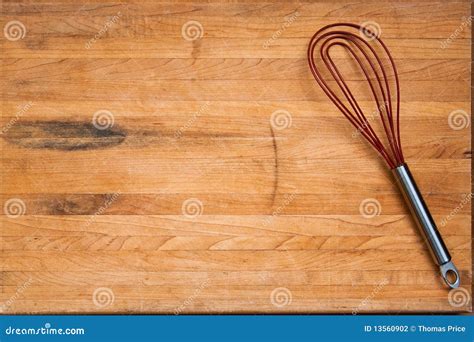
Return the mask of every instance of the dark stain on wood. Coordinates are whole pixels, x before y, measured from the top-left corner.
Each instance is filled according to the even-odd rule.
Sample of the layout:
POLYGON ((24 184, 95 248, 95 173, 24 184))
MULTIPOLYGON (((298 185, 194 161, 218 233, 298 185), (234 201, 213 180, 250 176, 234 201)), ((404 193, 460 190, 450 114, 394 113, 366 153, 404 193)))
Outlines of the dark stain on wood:
POLYGON ((33 39, 25 39, 25 44, 28 49, 35 50, 40 50, 45 49, 46 45, 46 39, 44 34, 42 35, 35 36, 35 38, 33 39))
POLYGON ((197 39, 197 40, 192 41, 192 49, 191 54, 192 58, 198 58, 200 54, 201 48, 201 39, 197 39))
POLYGON ((51 195, 45 194, 40 198, 36 199, 35 203, 30 205, 38 212, 47 215, 96 215, 107 214, 107 210, 113 203, 115 194, 71 194, 67 195, 63 194, 51 195))
POLYGON ((43 122, 19 122, 12 127, 3 137, 8 142, 24 148, 37 149, 47 149, 68 151, 89 150, 112 147, 121 144, 127 137, 126 131, 115 126, 102 130, 95 127, 92 123, 86 122, 60 121, 45 121, 43 122))

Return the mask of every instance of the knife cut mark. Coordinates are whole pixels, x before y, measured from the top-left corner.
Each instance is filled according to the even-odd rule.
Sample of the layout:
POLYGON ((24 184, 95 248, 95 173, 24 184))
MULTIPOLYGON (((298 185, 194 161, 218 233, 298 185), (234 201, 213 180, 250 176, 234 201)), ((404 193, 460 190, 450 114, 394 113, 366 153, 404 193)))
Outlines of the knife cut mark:
POLYGON ((272 203, 271 207, 273 211, 273 209, 275 205, 276 198, 278 190, 279 173, 278 160, 278 151, 275 134, 272 126, 270 124, 270 129, 271 133, 273 146, 274 156, 274 181, 272 193, 272 203))

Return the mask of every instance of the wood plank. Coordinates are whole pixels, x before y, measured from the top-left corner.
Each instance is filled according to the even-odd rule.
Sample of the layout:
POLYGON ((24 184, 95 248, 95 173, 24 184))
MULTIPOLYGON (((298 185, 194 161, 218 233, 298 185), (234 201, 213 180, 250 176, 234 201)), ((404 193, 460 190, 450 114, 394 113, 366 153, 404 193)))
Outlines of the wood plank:
MULTIPOLYGON (((188 119, 197 113, 199 117, 211 116, 215 120, 222 120, 222 117, 233 121, 233 125, 241 121, 234 121, 238 118, 245 122, 244 112, 251 118, 263 117, 267 119, 266 126, 267 128, 272 112, 283 109, 296 116, 300 116, 306 120, 310 118, 336 117, 340 123, 343 116, 330 101, 283 101, 279 100, 271 101, 258 100, 254 101, 198 101, 156 101, 150 97, 142 101, 124 100, 111 101, 107 102, 106 108, 113 113, 114 117, 123 118, 146 117, 153 119, 161 118, 162 121, 173 122, 185 117, 188 119)), ((92 101, 62 100, 57 99, 47 100, 36 98, 30 103, 27 99, 18 97, 14 99, 4 99, 2 111, 5 118, 19 116, 26 119, 49 119, 53 120, 74 118, 87 120, 91 120, 94 112, 104 108, 104 104, 92 101)), ((401 111, 401 124, 405 123, 405 118, 425 120, 424 124, 428 124, 432 120, 443 118, 447 121, 450 113, 460 109, 470 114, 470 102, 436 101, 405 101, 402 96, 401 111)), ((373 106, 372 101, 360 101, 361 108, 368 108, 373 106)), ((189 125, 188 129, 192 129, 195 125, 189 125)), ((227 129, 231 129, 232 125, 227 125, 227 129)), ((199 120, 193 123, 199 125, 199 120)))
MULTIPOLYGON (((245 164, 245 173, 260 173, 274 166, 274 158, 263 158, 258 160, 248 159, 221 159, 199 158, 191 159, 155 158, 137 157, 133 169, 157 168, 162 172, 171 173, 180 171, 185 173, 188 169, 229 170, 236 172, 245 164)), ((290 158, 278 160, 281 173, 293 174, 296 178, 308 174, 315 173, 328 174, 337 166, 339 166, 338 174, 344 173, 352 175, 356 171, 361 173, 368 172, 379 173, 382 178, 386 173, 386 166, 376 158, 368 159, 367 161, 358 159, 333 160, 303 159, 290 158)), ((461 174, 470 172, 470 159, 417 159, 410 162, 410 169, 415 175, 424 172, 445 174, 449 172, 461 174)), ((21 171, 30 174, 49 171, 39 158, 30 158, 26 167, 26 158, 14 158, 4 159, 5 163, 4 174, 21 171)), ((50 158, 58 174, 64 174, 71 173, 82 168, 87 159, 84 155, 70 160, 68 164, 56 162, 57 155, 50 158)), ((115 160, 117 170, 133 167, 126 158, 115 160)), ((94 166, 96 173, 105 173, 109 171, 107 165, 97 164, 94 166)))
MULTIPOLYGON (((317 88, 313 80, 291 80, 287 81, 273 80, 255 80, 250 83, 244 80, 171 80, 145 81, 139 80, 132 83, 125 81, 106 81, 98 80, 81 82, 80 88, 77 83, 59 80, 52 80, 45 85, 44 81, 19 81, 7 82, 3 95, 5 99, 11 100, 20 97, 26 100, 33 100, 39 97, 48 100, 74 100, 80 96, 84 99, 95 101, 115 101, 124 99, 139 100, 147 98, 152 94, 155 100, 175 101, 198 100, 204 101, 219 100, 251 101, 256 100, 283 100, 303 101, 311 100, 320 101, 326 99, 326 95, 317 88)), ((464 101, 469 101, 470 97, 469 80, 460 81, 408 81, 404 83, 404 101, 464 101)), ((360 100, 371 100, 372 93, 359 91, 360 100)), ((355 81, 348 81, 348 86, 354 88, 359 83, 355 81)), ((329 85, 334 86, 335 81, 329 81, 329 85)))
MULTIPOLYGON (((201 268, 210 271, 257 271, 263 269, 275 271, 292 270, 357 270, 361 269, 370 270, 434 270, 431 258, 425 251, 406 250, 402 253, 391 250, 377 250, 337 251, 329 250, 265 251, 220 251, 114 251, 102 252, 88 251, 87 254, 79 252, 51 251, 3 251, 4 271, 81 271, 87 270, 104 271, 154 271, 158 269, 165 271, 172 271, 178 269, 185 271, 193 271, 201 268)), ((453 250, 451 254, 457 262, 457 267, 462 270, 470 270, 470 261, 465 258, 466 254, 458 250, 453 250)))
MULTIPOLYGON (((135 38, 111 38, 103 37, 89 49, 85 47, 88 41, 66 37, 50 38, 46 37, 41 39, 27 39, 13 42, 8 40, 4 42, 4 57, 9 58, 296 58, 305 58, 309 38, 279 38, 271 47, 266 47, 268 37, 260 37, 251 39, 239 38, 208 38, 191 42, 179 37, 135 38)), ((409 59, 470 59, 470 39, 456 39, 451 42, 448 48, 441 48, 447 38, 427 39, 383 39, 394 57, 409 59)), ((343 52, 337 50, 333 57, 338 58, 345 56, 343 52)))
MULTIPOLYGON (((11 219, 1 214, 0 219, 3 224, 1 232, 1 236, 19 237, 26 236, 38 237, 77 236, 83 232, 92 237, 110 236, 124 237, 137 235, 146 237, 189 236, 205 236, 212 237, 224 235, 233 237, 246 236, 271 237, 302 236, 320 236, 351 237, 356 238, 360 236, 385 237, 390 236, 419 236, 411 218, 405 214, 384 214, 386 210, 386 204, 382 208, 382 214, 374 217, 363 217, 359 211, 359 202, 352 215, 299 215, 295 216, 285 215, 247 215, 243 216, 221 215, 203 215, 189 219, 181 214, 153 216, 143 215, 116 215, 98 214, 90 216, 85 215, 51 216, 38 216, 26 215, 11 219)), ((445 236, 470 236, 469 218, 469 206, 459 207, 459 212, 446 220, 446 224, 439 226, 440 232, 445 236)), ((442 222, 450 213, 433 216, 436 222, 442 222)))
MULTIPOLYGON (((118 168, 113 172, 105 166, 100 170, 96 170, 94 175, 87 177, 79 170, 71 171, 55 169, 52 163, 48 169, 35 171, 27 171, 19 177, 15 169, 2 173, 3 180, 10 185, 4 187, 5 193, 21 193, 33 188, 35 184, 42 184, 44 188, 55 188, 57 193, 69 188, 69 193, 81 192, 81 187, 88 183, 88 190, 98 193, 116 192, 125 193, 132 193, 139 191, 150 193, 220 193, 224 192, 239 193, 271 193, 275 191, 283 193, 312 193, 317 194, 346 193, 352 191, 363 193, 376 192, 382 194, 398 193, 391 175, 384 171, 372 178, 373 172, 343 172, 339 173, 309 172, 305 170, 294 171, 280 165, 276 174, 274 161, 246 163, 249 167, 242 169, 238 163, 230 167, 221 164, 209 165, 205 160, 198 163, 191 163, 186 160, 174 160, 174 167, 157 165, 153 168, 148 164, 157 176, 151 179, 143 170, 142 164, 136 167, 125 164, 123 168, 118 168), (347 179, 349 174, 358 175, 356 179, 347 179), (69 186, 75 179, 77 184, 69 186), (195 164, 208 164, 200 167, 195 164), (133 183, 126 182, 133 179, 133 183), (180 176, 176 177, 178 171, 180 176), (183 183, 187 178, 188 182, 183 183)), ((432 194, 449 193, 468 193, 470 184, 470 172, 458 172, 456 179, 450 179, 439 169, 436 173, 424 172, 418 183, 421 189, 432 194)))
MULTIPOLYGON (((273 41, 274 36, 289 38, 306 38, 312 36, 317 28, 332 24, 336 20, 340 22, 354 22, 362 24, 361 19, 352 15, 337 17, 323 18, 306 13, 296 8, 282 16, 231 16, 225 15, 213 17, 193 14, 167 15, 150 17, 142 14, 135 14, 126 8, 120 9, 112 5, 106 13, 95 15, 99 10, 91 10, 84 14, 80 10, 67 16, 62 12, 42 12, 40 16, 25 16, 21 17, 29 33, 28 37, 32 39, 39 39, 72 36, 76 39, 83 39, 87 41, 95 36, 103 29, 105 25, 109 25, 107 32, 107 38, 148 38, 159 39, 163 37, 182 37, 182 26, 191 19, 198 22, 202 28, 204 38, 223 38, 231 37, 254 38, 267 37, 273 41)), ((457 38, 465 39, 470 37, 469 22, 467 18, 433 18, 429 21, 423 20, 415 21, 411 18, 392 17, 378 17, 377 24, 381 29, 381 35, 384 39, 393 38, 437 38, 446 39, 458 29, 457 38)), ((6 16, 2 19, 8 21, 17 19, 15 15, 6 16)))
MULTIPOLYGON (((145 173, 141 167, 126 166, 122 169, 104 170, 89 177, 82 176, 85 168, 68 173, 54 169, 54 165, 50 165, 48 170, 26 172, 19 176, 15 171, 3 174, 3 179, 8 185, 3 188, 6 193, 19 193, 28 191, 35 182, 42 185, 46 188, 52 188, 61 191, 68 188, 70 193, 80 192, 82 187, 87 184, 89 191, 97 193, 116 192, 125 193, 134 193, 140 191, 150 193, 158 192, 163 193, 220 193, 224 192, 235 193, 271 193, 275 191, 283 193, 312 193, 317 194, 344 193, 355 191, 362 193, 398 193, 393 177, 385 171, 377 177, 372 177, 373 172, 356 172, 357 178, 347 179, 348 172, 338 173, 309 173, 297 174, 280 167, 275 172, 275 163, 270 161, 264 165, 260 162, 256 163, 258 170, 253 172, 247 168, 243 169, 238 166, 233 168, 223 167, 219 165, 212 167, 206 166, 199 168, 188 166, 188 161, 184 160, 174 169, 170 167, 161 167, 151 168, 145 173), (152 169, 156 177, 150 178, 149 173, 152 169), (70 185, 75 179, 77 184, 70 185), (176 176, 179 171, 180 177, 176 176)), ((448 178, 441 172, 432 173, 424 172, 418 183, 421 189, 432 194, 447 193, 461 193, 469 191, 470 183, 470 172, 458 173, 455 179, 448 178)))
POLYGON ((65 16, 92 12, 97 15, 106 15, 113 11, 128 11, 133 14, 141 14, 145 13, 150 16, 198 15, 208 17, 219 17, 223 15, 231 16, 256 17, 270 17, 275 16, 284 17, 296 9, 304 15, 328 18, 338 18, 349 15, 354 17, 371 18, 397 17, 401 20, 408 18, 428 22, 433 18, 460 18, 469 12, 470 6, 468 1, 433 1, 409 3, 400 6, 397 1, 382 1, 378 3, 376 9, 363 3, 339 1, 327 2, 300 1, 296 4, 284 1, 268 1, 264 2, 244 1, 221 2, 217 1, 181 1, 171 2, 139 1, 135 0, 124 3, 110 2, 99 0, 92 1, 88 0, 80 4, 72 0, 67 1, 61 0, 53 4, 46 0, 33 1, 29 0, 20 2, 12 0, 5 0, 3 6, 4 14, 26 16, 43 13, 56 13, 65 16))
MULTIPOLYGON (((111 138, 83 137, 59 137, 45 134, 42 138, 10 136, 7 141, 3 140, 0 145, 5 149, 4 158, 19 166, 24 165, 31 160, 32 171, 27 168, 25 172, 34 172, 34 165, 41 165, 41 156, 47 155, 51 160, 52 165, 61 163, 60 159, 66 156, 75 164, 83 160, 93 164, 99 164, 103 161, 104 165, 118 158, 125 167, 139 168, 140 163, 147 163, 159 170, 172 169, 172 165, 163 165, 160 160, 179 159, 185 171, 188 167, 192 169, 196 164, 193 160, 205 160, 214 159, 214 164, 204 168, 193 178, 199 178, 209 171, 227 168, 226 160, 256 163, 268 167, 263 170, 274 173, 276 168, 275 157, 279 160, 320 160, 320 162, 333 159, 351 161, 358 158, 372 160, 383 165, 383 163, 371 147, 361 140, 341 135, 332 142, 328 142, 325 136, 320 137, 285 139, 274 139, 270 136, 260 137, 218 137, 212 135, 199 138, 180 138, 177 145, 175 138, 149 138, 144 139, 140 136, 133 136, 124 141, 118 141, 111 138), (135 156, 139 164, 135 167, 129 165, 135 156), (321 146, 320 150, 313 149, 314 145, 321 146), (206 146, 207 152, 203 153, 202 146, 206 146), (273 160, 272 164, 264 161, 273 160), (274 142, 277 146, 275 154, 274 142), (17 152, 23 153, 20 157, 17 152), (339 146, 333 146, 337 142, 339 146)), ((419 136, 404 144, 404 154, 408 163, 434 158, 463 160, 470 157, 470 147, 462 136, 455 136, 419 136)), ((17 178, 19 176, 7 171, 15 168, 11 167, 2 172, 17 178)), ((46 171, 51 168, 43 164, 42 169, 46 171)), ((244 167, 238 173, 247 172, 244 167)), ((328 161, 327 167, 334 162, 328 161)), ((253 168, 249 164, 249 171, 253 168)), ((379 168, 379 173, 384 168, 379 168)))
MULTIPOLYGON (((56 79, 73 81, 79 81, 85 78, 98 78, 104 80, 203 80, 277 80, 314 79, 308 71, 307 59, 289 58, 223 58, 201 59, 182 58, 178 59, 170 58, 142 58, 138 60, 113 58, 90 59, 84 58, 52 59, 43 58, 39 59, 26 58, 22 59, 12 59, 6 58, 1 61, 3 65, 3 79, 12 81, 21 79, 28 81, 45 79, 49 80, 56 79)), ((402 80, 418 81, 429 80, 466 80, 470 78, 470 66, 462 59, 395 59, 398 73, 402 80)), ((354 71, 350 64, 343 58, 339 63, 346 80, 362 80, 360 73, 354 71)), ((390 70, 387 75, 392 75, 390 70)))
MULTIPOLYGON (((470 312, 472 306, 456 307, 451 306, 446 298, 433 298, 426 293, 422 296, 422 291, 416 291, 416 296, 421 297, 424 305, 420 308, 409 304, 409 299, 396 299, 392 298, 379 300, 373 300, 368 304, 360 306, 365 298, 350 299, 313 299, 295 303, 291 307, 274 306, 269 299, 272 289, 265 289, 264 300, 241 299, 237 301, 223 300, 219 298, 212 300, 208 298, 193 301, 193 305, 185 305, 183 311, 192 314, 223 314, 227 313, 242 314, 252 314, 253 312, 250 308, 257 306, 261 309, 261 313, 271 314, 280 313, 307 314, 314 311, 332 313, 344 313, 351 314, 355 309, 357 313, 371 312, 383 314, 392 313, 404 313, 413 312, 430 314, 434 311, 443 313, 470 312), (386 305, 389 300, 392 305, 386 305)), ((162 304, 153 304, 157 302, 163 303, 163 300, 156 299, 133 301, 129 300, 117 301, 115 305, 109 305, 104 308, 94 305, 90 295, 88 299, 81 300, 63 301, 55 299, 47 300, 18 300, 7 309, 15 312, 27 314, 45 314, 49 312, 46 308, 51 307, 55 308, 60 312, 71 314, 78 314, 90 312, 101 314, 121 312, 131 314, 152 314, 156 313, 169 314, 179 314, 184 301, 169 301, 162 304)), ((396 287, 395 293, 408 292, 411 287, 396 287)), ((235 296, 237 292, 242 292, 242 288, 238 288, 238 291, 222 291, 226 295, 235 296)), ((317 290, 328 291, 327 287, 322 289, 315 289, 311 292, 301 294, 301 296, 313 294, 317 290)), ((366 287, 359 291, 369 293, 374 289, 366 287)), ((189 290, 185 293, 188 298, 194 294, 193 290, 189 290)), ((255 291, 254 287, 247 292, 255 291)), ((345 287, 341 292, 348 291, 345 287)))
MULTIPOLYGON (((92 237, 87 233, 71 236, 38 237, 34 236, 22 237, 0 237, 0 242, 3 251, 127 251, 142 250, 146 251, 163 250, 169 251, 186 250, 308 250, 380 250, 398 250, 402 251, 416 249, 423 245, 423 239, 415 236, 377 237, 368 236, 346 237, 316 237, 300 236, 268 237, 242 236, 236 237, 223 235, 210 237, 196 236, 170 236, 148 237, 136 235, 132 236, 110 237, 92 237)), ((470 236, 446 236, 446 243, 453 249, 470 250, 470 236)))
MULTIPOLYGON (((34 187, 31 194, 17 193, 0 195, 3 203, 12 198, 18 198, 25 203, 26 213, 34 215, 93 215, 101 210, 110 215, 182 215, 182 205, 185 200, 196 198, 205 206, 206 214, 215 215, 272 215, 275 211, 277 215, 322 215, 359 214, 359 208, 362 200, 375 197, 380 202, 385 214, 394 215, 405 214, 407 211, 399 194, 378 194, 368 191, 355 195, 351 192, 345 193, 314 194, 276 193, 191 193, 169 194, 163 193, 121 194, 119 188, 112 192, 101 194, 91 194, 63 193, 51 194, 44 191, 48 190, 40 184, 34 187), (107 205, 112 198, 117 198, 112 205, 107 205)), ((468 193, 446 194, 434 194, 424 193, 425 199, 433 212, 443 214, 444 218, 456 209, 465 214, 469 214, 470 210, 469 206, 461 204, 466 202, 468 193)))
MULTIPOLYGON (((302 137, 314 139, 329 137, 337 131, 343 140, 347 138, 349 142, 360 143, 364 137, 340 114, 336 116, 312 116, 297 112, 291 112, 283 108, 264 113, 255 106, 255 112, 251 111, 245 116, 220 115, 220 113, 207 113, 209 107, 205 104, 201 110, 184 114, 176 114, 168 119, 169 113, 159 113, 155 116, 131 116, 120 111, 118 115, 106 109, 102 116, 109 119, 114 127, 100 131, 99 122, 94 127, 94 113, 83 112, 76 116, 61 116, 59 120, 57 116, 51 109, 47 112, 27 112, 18 116, 4 115, 0 120, 3 130, 2 134, 5 140, 16 145, 29 139, 104 139, 123 138, 121 148, 125 149, 140 146, 146 147, 148 142, 170 141, 175 145, 187 144, 192 140, 209 139, 230 140, 261 139, 276 140, 277 143, 287 141, 295 142, 302 137), (279 125, 277 120, 279 116, 288 120, 279 125)), ((460 123, 451 123, 450 112, 446 112, 437 117, 404 116, 400 124, 403 141, 416 143, 431 136, 450 138, 469 137, 468 125, 469 113, 458 108, 460 123)), ((377 132, 383 129, 382 122, 375 111, 367 111, 371 126, 377 132)), ((317 105, 313 108, 319 111, 317 105)), ((114 147, 119 148, 118 144, 114 147)))
MULTIPOLYGON (((80 271, 76 272, 14 271, 4 271, 0 273, 5 286, 19 286, 25 283, 29 282, 42 286, 93 286, 99 284, 110 287, 123 285, 138 284, 144 286, 198 286, 207 280, 216 286, 237 286, 243 283, 255 286, 270 286, 275 284, 296 285, 303 285, 322 286, 327 285, 329 280, 337 280, 339 286, 350 286, 377 285, 386 277, 391 285, 405 285, 416 286, 420 285, 431 286, 435 283, 437 288, 443 288, 439 278, 433 271, 409 271, 403 270, 381 271, 362 271, 358 270, 352 271, 348 270, 340 271, 329 270, 319 271, 288 271, 274 272, 266 270, 258 271, 240 271, 212 272, 198 271, 186 272, 182 271, 140 272, 136 271, 126 272, 88 272, 80 271)), ((462 278, 469 282, 470 272, 461 272, 462 278)))
MULTIPOLYGON (((260 305, 264 312, 274 312, 277 307, 272 303, 271 294, 276 288, 269 286, 227 286, 219 287, 204 283, 198 292, 195 288, 184 286, 161 287, 159 292, 158 287, 148 286, 137 289, 125 286, 116 286, 112 289, 107 288, 107 292, 111 294, 110 299, 103 308, 93 302, 93 295, 96 287, 55 287, 51 288, 64 300, 51 300, 45 301, 42 297, 45 290, 40 286, 30 286, 25 291, 33 299, 15 301, 12 306, 22 313, 27 307, 34 308, 32 312, 40 312, 44 304, 56 306, 68 312, 75 312, 73 308, 77 307, 86 312, 90 311, 113 312, 117 310, 128 312, 148 312, 175 313, 181 306, 190 311, 205 313, 212 310, 214 306, 225 307, 226 311, 248 313, 252 311, 243 305, 260 305), (230 294, 233 298, 236 293, 240 293, 243 299, 236 301, 222 300, 230 294), (65 303, 73 301, 74 307, 66 308, 65 303), (175 297, 194 299, 184 302, 175 297), (141 298, 145 296, 150 299, 145 302, 141 298), (176 297, 167 295, 175 292, 176 297)), ((366 312, 368 305, 363 302, 368 293, 374 292, 374 286, 343 286, 333 285, 332 287, 326 286, 293 286, 285 292, 291 297, 283 311, 288 312, 306 312, 315 306, 322 310, 331 308, 334 304, 343 305, 342 311, 350 313, 354 310, 366 312)), ((422 310, 437 310, 447 302, 446 292, 441 289, 434 291, 422 285, 410 290, 410 286, 400 286, 382 285, 370 302, 370 306, 374 306, 376 312, 392 309, 385 305, 387 300, 395 301, 394 306, 401 311, 407 311, 415 307, 412 301, 416 298, 420 298, 428 304, 422 310), (397 303, 398 295, 401 290, 407 293, 406 297, 397 303)), ((0 295, 4 297, 14 293, 15 289, 7 288, 8 293, 0 295)), ((470 306, 466 305, 465 310, 470 306)))

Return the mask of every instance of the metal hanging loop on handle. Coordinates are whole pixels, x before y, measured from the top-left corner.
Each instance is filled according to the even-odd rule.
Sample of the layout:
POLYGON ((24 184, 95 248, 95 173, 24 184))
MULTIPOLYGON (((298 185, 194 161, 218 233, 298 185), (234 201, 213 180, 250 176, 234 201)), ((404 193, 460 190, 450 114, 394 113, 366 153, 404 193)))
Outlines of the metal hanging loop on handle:
POLYGON ((451 256, 442 238, 430 213, 407 165, 404 164, 393 169, 392 171, 399 187, 421 232, 429 247, 431 253, 434 260, 440 268, 441 274, 447 285, 454 289, 460 286, 460 277, 457 269, 451 260, 451 256))

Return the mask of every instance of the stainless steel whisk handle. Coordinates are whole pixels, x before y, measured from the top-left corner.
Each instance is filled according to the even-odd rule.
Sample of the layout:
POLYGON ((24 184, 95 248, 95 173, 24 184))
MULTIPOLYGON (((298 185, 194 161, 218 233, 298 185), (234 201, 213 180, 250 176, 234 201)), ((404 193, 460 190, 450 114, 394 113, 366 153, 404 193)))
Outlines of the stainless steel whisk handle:
POLYGON ((457 269, 451 260, 451 256, 442 238, 430 213, 417 186, 413 177, 407 165, 405 164, 391 170, 394 176, 406 202, 423 236, 427 243, 433 258, 436 263, 440 268, 441 274, 447 285, 454 289, 460 286, 460 277, 457 269))

